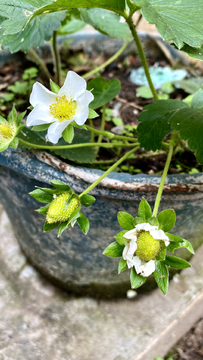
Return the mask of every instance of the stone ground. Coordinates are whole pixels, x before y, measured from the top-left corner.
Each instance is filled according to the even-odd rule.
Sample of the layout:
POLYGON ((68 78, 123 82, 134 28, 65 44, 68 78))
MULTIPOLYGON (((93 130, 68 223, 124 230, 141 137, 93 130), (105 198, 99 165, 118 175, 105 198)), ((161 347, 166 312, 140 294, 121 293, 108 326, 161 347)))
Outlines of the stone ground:
POLYGON ((16 240, 9 219, 1 206, 0 211, 0 333, 0 360, 123 360, 153 360, 156 355, 164 356, 173 344, 179 340, 203 314, 203 264, 202 260, 203 254, 203 247, 199 249, 193 261, 193 268, 185 270, 171 281, 170 288, 166 297, 157 289, 144 295, 137 295, 133 300, 123 299, 112 301, 100 301, 90 298, 75 298, 58 289, 40 275, 26 260, 16 240))

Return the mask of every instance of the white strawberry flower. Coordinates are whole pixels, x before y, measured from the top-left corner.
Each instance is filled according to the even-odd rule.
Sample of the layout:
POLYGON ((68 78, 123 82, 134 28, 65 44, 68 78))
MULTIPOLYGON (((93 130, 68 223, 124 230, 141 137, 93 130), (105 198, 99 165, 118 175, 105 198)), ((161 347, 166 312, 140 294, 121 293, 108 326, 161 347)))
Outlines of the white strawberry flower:
POLYGON ((152 274, 155 270, 155 260, 153 259, 160 250, 160 242, 161 240, 165 242, 165 246, 169 246, 169 237, 165 234, 163 230, 158 229, 158 226, 153 226, 148 223, 143 223, 135 226, 135 228, 127 232, 122 236, 129 240, 130 240, 124 248, 122 256, 125 261, 126 259, 128 268, 134 267, 137 273, 145 277, 147 277, 152 274), (140 239, 142 243, 140 247, 138 239, 140 239), (146 250, 143 246, 146 241, 146 250), (146 261, 146 257, 149 258, 149 261, 146 261), (138 254, 145 259, 139 257, 138 254))
POLYGON ((89 103, 95 98, 90 91, 86 90, 86 81, 81 77, 71 70, 67 74, 64 84, 59 91, 58 94, 53 93, 41 84, 37 82, 34 84, 30 99, 30 103, 34 108, 28 116, 27 119, 27 126, 47 124, 51 123, 48 129, 47 138, 55 145, 62 136, 62 133, 69 124, 74 121, 80 126, 84 124, 88 117, 89 111, 89 103))

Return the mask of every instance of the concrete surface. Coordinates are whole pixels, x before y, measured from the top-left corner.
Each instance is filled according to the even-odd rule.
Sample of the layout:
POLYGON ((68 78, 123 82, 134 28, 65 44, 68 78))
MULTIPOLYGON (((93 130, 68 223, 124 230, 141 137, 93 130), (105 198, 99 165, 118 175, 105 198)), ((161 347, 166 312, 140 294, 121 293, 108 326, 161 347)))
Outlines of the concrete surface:
POLYGON ((203 314, 203 246, 199 249, 192 261, 194 267, 185 270, 171 281, 170 288, 166 297, 157 289, 144 295, 138 295, 133 300, 123 299, 112 301, 100 301, 90 298, 76 298, 65 293, 51 284, 45 279, 31 266, 26 261, 13 234, 11 225, 5 213, 1 207, 0 215, 0 360, 123 360, 153 360, 156 355, 163 356, 168 350, 203 314))

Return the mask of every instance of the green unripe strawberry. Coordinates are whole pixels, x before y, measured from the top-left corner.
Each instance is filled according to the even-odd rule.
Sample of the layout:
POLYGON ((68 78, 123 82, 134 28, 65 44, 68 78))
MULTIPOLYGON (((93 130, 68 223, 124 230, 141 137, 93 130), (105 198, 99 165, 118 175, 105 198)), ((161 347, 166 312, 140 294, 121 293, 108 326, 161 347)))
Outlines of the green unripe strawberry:
POLYGON ((70 217, 76 209, 80 207, 80 202, 78 198, 74 197, 71 200, 67 208, 68 209, 65 209, 65 205, 71 194, 70 192, 66 192, 59 195, 54 199, 52 201, 50 204, 46 217, 46 221, 50 224, 58 222, 64 222, 68 221, 70 217))
POLYGON ((161 246, 160 241, 153 238, 148 231, 141 231, 138 237, 136 255, 142 260, 147 262, 155 258, 158 254, 161 249, 161 246))

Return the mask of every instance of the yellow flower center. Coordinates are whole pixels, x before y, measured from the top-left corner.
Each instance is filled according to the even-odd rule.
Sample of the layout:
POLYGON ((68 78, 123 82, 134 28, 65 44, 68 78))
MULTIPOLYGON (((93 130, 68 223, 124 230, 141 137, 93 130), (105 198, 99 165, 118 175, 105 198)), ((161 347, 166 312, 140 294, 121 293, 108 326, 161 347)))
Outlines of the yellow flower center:
POLYGON ((7 125, 1 124, 0 127, 0 135, 5 138, 9 139, 13 137, 14 130, 13 127, 7 125))
POLYGON ((62 97, 56 97, 56 103, 52 103, 49 107, 50 107, 50 112, 53 116, 55 118, 59 120, 59 122, 61 122, 67 120, 72 120, 72 119, 75 114, 77 105, 76 102, 72 98, 68 100, 64 94, 62 97))
POLYGON ((136 255, 142 260, 146 261, 147 262, 155 258, 158 254, 161 249, 161 245, 159 240, 154 239, 149 232, 145 231, 141 231, 138 237, 136 255))

